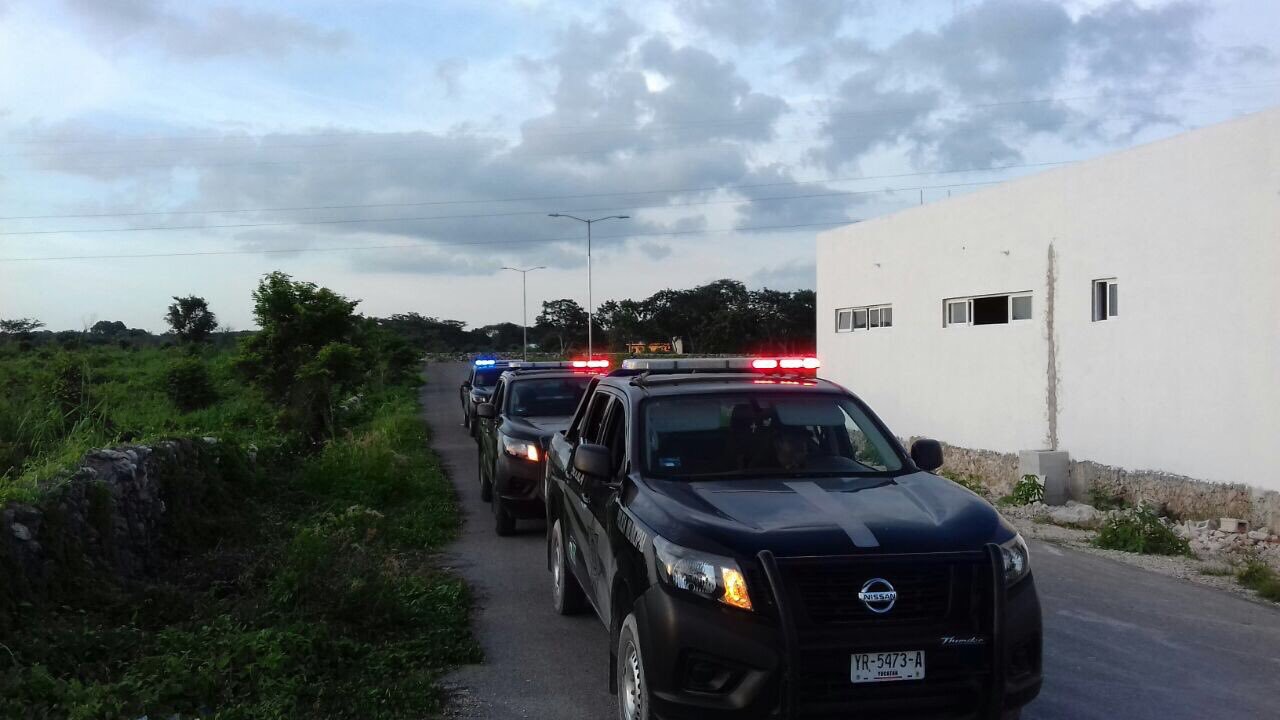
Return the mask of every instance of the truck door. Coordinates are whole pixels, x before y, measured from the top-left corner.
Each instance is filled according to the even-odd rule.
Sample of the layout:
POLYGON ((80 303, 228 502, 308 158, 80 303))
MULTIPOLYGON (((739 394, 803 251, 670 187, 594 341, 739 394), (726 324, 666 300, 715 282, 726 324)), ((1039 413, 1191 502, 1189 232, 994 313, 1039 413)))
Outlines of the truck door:
POLYGON ((596 442, 610 449, 611 474, 603 478, 594 478, 585 487, 587 513, 585 520, 590 530, 588 561, 594 568, 592 576, 597 607, 608 609, 611 605, 609 596, 615 571, 616 560, 610 540, 608 515, 620 489, 628 466, 626 443, 628 425, 627 420, 626 403, 616 396, 609 405, 608 413, 604 419, 596 442))
MULTIPOLYGON (((589 508, 588 483, 584 481, 583 475, 569 464, 566 470, 565 497, 566 511, 563 515, 567 523, 568 544, 567 552, 576 574, 588 596, 595 602, 597 596, 593 589, 596 584, 599 569, 594 548, 596 541, 593 530, 594 518, 589 508)), ((591 395, 590 403, 581 419, 581 425, 577 430, 574 446, 584 443, 599 443, 604 421, 616 400, 607 393, 597 391, 591 395)))
POLYGON ((488 402, 493 404, 499 415, 491 419, 482 419, 477 416, 477 420, 480 424, 477 434, 477 441, 480 445, 480 453, 487 477, 492 481, 499 449, 497 435, 502 421, 501 416, 502 409, 507 393, 507 382, 503 378, 497 384, 488 402))

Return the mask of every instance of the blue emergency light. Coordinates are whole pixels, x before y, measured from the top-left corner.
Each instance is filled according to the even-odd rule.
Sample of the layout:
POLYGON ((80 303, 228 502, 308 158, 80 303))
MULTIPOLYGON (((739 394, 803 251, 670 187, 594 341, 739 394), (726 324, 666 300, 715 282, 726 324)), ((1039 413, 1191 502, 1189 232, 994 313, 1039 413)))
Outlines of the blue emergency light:
POLYGON ((497 360, 489 359, 479 359, 474 361, 474 365, 478 367, 485 367, 492 366, 496 365, 497 360))

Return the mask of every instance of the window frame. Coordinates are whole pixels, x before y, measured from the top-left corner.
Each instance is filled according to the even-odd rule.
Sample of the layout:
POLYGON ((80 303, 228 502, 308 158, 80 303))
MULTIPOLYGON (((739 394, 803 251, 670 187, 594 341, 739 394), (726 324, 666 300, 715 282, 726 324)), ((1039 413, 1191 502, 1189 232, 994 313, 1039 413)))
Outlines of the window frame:
POLYGON ((1115 276, 1105 278, 1098 278, 1091 281, 1091 322, 1111 321, 1118 319, 1118 280, 1115 276), (1101 285, 1102 293, 1098 293, 1101 285))
POLYGON ((893 328, 893 303, 881 303, 873 305, 844 307, 836 309, 836 333, 852 333, 874 329, 893 328), (848 316, 849 324, 848 329, 841 329, 840 322, 842 314, 848 316), (889 323, 884 324, 885 311, 888 311, 889 323), (861 315, 863 324, 859 325, 858 320, 861 315), (876 324, 871 324, 874 316, 876 324))
POLYGON ((853 308, 837 308, 835 311, 835 332, 840 333, 852 332, 853 328, 853 308), (842 329, 841 324, 842 315, 847 321, 847 326, 842 329))
POLYGON ((951 297, 943 299, 943 327, 971 327, 978 326, 1019 324, 1034 320, 1034 291, 1026 290, 1000 293, 992 293, 976 295, 951 297), (1005 322, 974 323, 974 300, 1005 297, 1005 322), (1026 318, 1013 318, 1013 298, 1031 298, 1032 307, 1030 316, 1026 318), (960 322, 954 322, 951 318, 951 306, 964 304, 966 319, 960 322))

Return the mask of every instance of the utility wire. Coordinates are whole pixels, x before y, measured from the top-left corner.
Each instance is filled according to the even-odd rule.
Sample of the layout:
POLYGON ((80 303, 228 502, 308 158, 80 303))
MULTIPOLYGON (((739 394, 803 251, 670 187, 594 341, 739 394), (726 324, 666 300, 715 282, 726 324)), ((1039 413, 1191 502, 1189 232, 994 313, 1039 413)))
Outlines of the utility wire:
MULTIPOLYGON (((568 237, 486 241, 433 241, 429 243, 407 243, 326 248, 308 248, 198 251, 159 253, 78 255, 70 256, 18 257, 0 258, 0 263, 73 260, 125 259, 204 256, 272 254, 358 251, 403 248, 431 249, 444 246, 466 246, 544 244, 582 241, 582 236, 568 237)), ((860 219, 845 219, 837 221, 781 225, 747 226, 713 230, 699 230, 622 234, 596 236, 598 240, 707 235, 741 232, 771 231, 843 226, 858 223, 860 219)))
MULTIPOLYGON (((1029 169, 1071 164, 1076 160, 1016 164, 983 168, 924 171, 905 173, 840 177, 810 180, 747 184, 658 189, 597 193, 530 196, 487 199, 441 200, 392 203, 353 204, 193 210, 151 211, 0 216, 0 221, 189 215, 364 209, 543 201, 658 194, 676 194, 808 185, 964 173, 997 172, 1014 169, 1029 169)), ((890 192, 901 190, 919 190, 921 186, 913 187, 854 191, 848 194, 890 192)), ((927 186, 922 189, 950 188, 989 183, 988 182, 927 186)))

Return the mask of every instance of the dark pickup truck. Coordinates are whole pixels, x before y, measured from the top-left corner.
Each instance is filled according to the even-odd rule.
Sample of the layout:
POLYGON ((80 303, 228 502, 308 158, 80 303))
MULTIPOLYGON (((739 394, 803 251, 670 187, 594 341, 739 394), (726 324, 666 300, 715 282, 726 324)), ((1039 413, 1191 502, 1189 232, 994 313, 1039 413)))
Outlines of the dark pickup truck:
POLYGON ((513 362, 500 376, 490 397, 477 407, 473 433, 477 440, 478 474, 481 486, 481 499, 491 503, 497 535, 508 535, 514 532, 518 518, 542 518, 545 504, 542 497, 543 460, 551 435, 566 428, 596 370, 572 369, 571 362, 513 362))
POLYGON ((507 369, 510 361, 490 359, 479 359, 474 361, 466 377, 459 387, 459 397, 462 410, 464 428, 468 428, 472 436, 476 436, 475 419, 476 407, 489 399, 501 373, 507 369))
POLYGON ((871 410, 850 391, 815 377, 816 359, 633 360, 593 383, 566 431, 553 436, 546 462, 548 557, 555 609, 563 615, 592 607, 610 633, 611 681, 622 720, 718 718, 1015 718, 1041 687, 1041 613, 1025 542, 990 504, 957 484, 931 473, 943 464, 938 442, 918 439, 908 453, 871 410))

